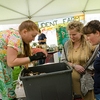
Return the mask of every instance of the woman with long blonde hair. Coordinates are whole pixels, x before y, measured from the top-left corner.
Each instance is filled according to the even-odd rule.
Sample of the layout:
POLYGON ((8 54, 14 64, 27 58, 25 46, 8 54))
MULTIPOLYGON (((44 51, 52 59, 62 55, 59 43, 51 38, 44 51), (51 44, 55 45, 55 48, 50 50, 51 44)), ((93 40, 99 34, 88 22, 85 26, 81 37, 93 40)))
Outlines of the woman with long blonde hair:
POLYGON ((84 97, 83 93, 82 95, 81 89, 81 85, 80 82, 81 74, 84 73, 85 69, 86 68, 84 68, 86 64, 92 55, 95 47, 92 47, 88 41, 87 42, 83 34, 82 33, 83 23, 82 23, 78 21, 72 21, 74 22, 70 22, 67 27, 67 30, 70 38, 64 45, 65 52, 62 52, 62 58, 60 59, 65 60, 67 60, 68 64, 73 68, 72 76, 73 88, 73 92, 76 94, 78 94, 82 96, 83 100, 94 100, 94 95, 93 90, 89 90, 84 97))

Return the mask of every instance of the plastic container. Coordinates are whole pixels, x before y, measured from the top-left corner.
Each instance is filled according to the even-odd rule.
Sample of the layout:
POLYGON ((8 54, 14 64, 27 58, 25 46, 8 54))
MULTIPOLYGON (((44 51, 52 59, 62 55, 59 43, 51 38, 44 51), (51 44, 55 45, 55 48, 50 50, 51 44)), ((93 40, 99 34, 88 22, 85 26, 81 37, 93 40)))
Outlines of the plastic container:
POLYGON ((47 64, 36 67, 30 67, 29 70, 31 70, 33 72, 37 72, 41 73, 40 75, 28 76, 24 76, 26 72, 25 68, 21 73, 21 77, 19 78, 22 80, 25 91, 26 96, 27 100, 72 100, 72 79, 71 75, 72 69, 64 62, 60 62, 62 63, 57 63, 47 64))

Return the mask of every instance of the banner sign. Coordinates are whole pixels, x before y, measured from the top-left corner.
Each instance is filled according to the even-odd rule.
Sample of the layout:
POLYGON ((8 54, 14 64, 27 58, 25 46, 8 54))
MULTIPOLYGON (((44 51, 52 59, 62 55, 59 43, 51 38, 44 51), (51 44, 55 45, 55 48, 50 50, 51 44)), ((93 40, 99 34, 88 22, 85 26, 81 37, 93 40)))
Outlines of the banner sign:
POLYGON ((46 21, 42 22, 38 22, 38 24, 39 28, 52 27, 54 27, 58 25, 59 24, 65 24, 70 22, 74 20, 84 22, 85 18, 84 14, 82 15, 70 16, 71 17, 57 19, 46 21))

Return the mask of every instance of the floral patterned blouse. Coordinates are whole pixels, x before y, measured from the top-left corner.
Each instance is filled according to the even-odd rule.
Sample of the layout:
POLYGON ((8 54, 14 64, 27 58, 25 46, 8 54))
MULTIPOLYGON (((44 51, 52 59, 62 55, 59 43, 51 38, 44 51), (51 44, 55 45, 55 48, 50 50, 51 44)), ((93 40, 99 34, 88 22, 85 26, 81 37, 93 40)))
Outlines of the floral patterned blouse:
POLYGON ((19 32, 13 29, 10 30, 1 31, 0 34, 0 61, 3 61, 4 63, 8 62, 6 61, 7 51, 7 47, 9 46, 13 48, 18 51, 18 54, 21 54, 23 49, 23 44, 20 34, 18 33, 19 32))

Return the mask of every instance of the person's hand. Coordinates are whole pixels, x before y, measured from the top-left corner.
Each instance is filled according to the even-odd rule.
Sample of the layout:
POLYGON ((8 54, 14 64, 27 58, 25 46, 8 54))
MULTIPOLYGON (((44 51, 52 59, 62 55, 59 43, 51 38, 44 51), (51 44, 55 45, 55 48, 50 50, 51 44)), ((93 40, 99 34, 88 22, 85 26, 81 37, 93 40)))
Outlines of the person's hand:
POLYGON ((30 61, 38 60, 43 59, 47 58, 46 57, 46 55, 42 52, 38 52, 36 53, 32 56, 28 57, 30 58, 30 61))
POLYGON ((68 65, 72 67, 73 65, 73 63, 69 62, 68 61, 68 65))
POLYGON ((80 73, 84 73, 85 70, 84 67, 83 67, 80 65, 75 65, 73 66, 76 71, 80 73))

